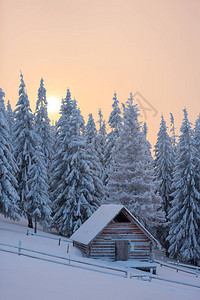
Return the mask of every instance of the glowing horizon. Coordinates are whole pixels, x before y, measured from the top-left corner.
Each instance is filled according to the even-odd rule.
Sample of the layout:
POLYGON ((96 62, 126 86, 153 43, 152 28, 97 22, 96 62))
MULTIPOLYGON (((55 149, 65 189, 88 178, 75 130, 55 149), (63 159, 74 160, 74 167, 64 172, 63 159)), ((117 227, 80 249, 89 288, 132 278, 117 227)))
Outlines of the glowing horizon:
MULTIPOLYGON (((6 95, 6 101, 10 99, 13 109, 17 101, 20 81, 19 74, 22 70, 32 110, 34 110, 41 76, 43 77, 48 96, 54 95, 60 99, 66 96, 66 90, 69 86, 73 98, 76 98, 83 115, 86 121, 89 113, 93 113, 96 121, 98 117, 98 111, 99 107, 107 121, 112 108, 114 90, 116 91, 120 102, 125 102, 131 92, 139 92, 142 96, 139 100, 141 105, 150 108, 141 116, 142 121, 146 120, 149 130, 149 139, 154 146, 160 123, 160 117, 162 112, 169 127, 169 112, 173 113, 177 131, 180 127, 183 117, 182 108, 187 107, 189 115, 189 120, 194 124, 199 113, 200 61, 200 1, 177 0, 161 1, 156 0, 139 2, 135 0, 104 0, 100 1, 90 0, 71 1, 67 0, 44 0, 26 1, 2 0, 0 6, 1 29, 0 33, 1 43, 0 49, 1 53, 1 87, 6 95)), ((59 118, 59 114, 51 113, 50 118, 55 120, 59 118)))

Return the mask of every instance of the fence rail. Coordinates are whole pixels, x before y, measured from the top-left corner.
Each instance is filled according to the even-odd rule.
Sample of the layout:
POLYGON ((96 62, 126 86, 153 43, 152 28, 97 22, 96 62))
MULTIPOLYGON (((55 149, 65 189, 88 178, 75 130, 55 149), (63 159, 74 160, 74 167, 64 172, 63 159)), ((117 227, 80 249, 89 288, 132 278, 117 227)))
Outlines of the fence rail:
MULTIPOLYGON (((146 278, 150 281, 153 279, 155 279, 159 280, 173 283, 178 284, 180 284, 193 287, 200 288, 200 285, 190 283, 174 280, 167 278, 162 277, 155 275, 151 274, 147 275, 149 274, 143 274, 145 275, 140 275, 140 277, 141 279, 146 278)), ((130 278, 135 277, 139 277, 136 275, 131 275, 130 278)))
MULTIPOLYGON (((125 270, 113 267, 105 266, 93 263, 83 261, 79 260, 70 257, 65 257, 52 254, 23 247, 22 246, 21 241, 19 241, 19 245, 12 245, 5 243, 0 243, 0 245, 9 248, 13 248, 18 250, 16 251, 0 248, 0 251, 16 254, 20 256, 23 256, 40 260, 68 266, 96 272, 112 275, 128 278, 137 278, 146 279, 150 281, 154 279, 165 281, 177 284, 180 284, 197 288, 200 288, 200 285, 179 281, 157 276, 153 274, 153 270, 152 268, 149 274, 142 271, 138 274, 134 274, 135 269, 131 268, 125 270), (21 251, 25 251, 34 253, 51 257, 57 259, 68 261, 66 262, 50 259, 39 256, 28 254, 21 251), (71 264, 71 262, 78 263, 78 265, 74 264, 71 264), (96 267, 94 268, 91 267, 96 267)), ((155 261, 157 263, 161 263, 163 266, 167 264, 159 261, 155 261)), ((177 268, 170 266, 172 269, 177 268)), ((193 274, 195 273, 188 272, 187 273, 193 274)))
POLYGON ((160 264, 161 267, 164 266, 168 268, 170 268, 176 270, 177 272, 179 271, 190 274, 195 275, 197 277, 198 277, 198 273, 196 269, 196 272, 194 272, 178 267, 180 266, 179 264, 175 265, 172 265, 168 263, 162 262, 164 261, 154 260, 154 262, 160 264))
MULTIPOLYGON (((107 274, 116 275, 124 277, 127 277, 128 275, 128 271, 126 270, 121 269, 113 267, 105 266, 93 263, 83 261, 72 258, 70 256, 66 257, 56 255, 40 251, 34 250, 27 248, 22 247, 20 242, 19 241, 19 245, 12 245, 4 243, 0 243, 0 245, 13 248, 18 249, 18 252, 13 251, 5 249, 0 249, 0 251, 3 251, 17 254, 39 259, 43 260, 47 260, 46 259, 39 257, 34 256, 22 253, 21 249, 22 250, 47 256, 54 258, 55 258, 68 261, 68 263, 62 263, 57 261, 53 261, 51 262, 62 264, 69 265, 67 266, 80 267, 86 269, 85 265, 88 266, 94 267, 98 267, 98 268, 121 273, 121 275, 119 274, 112 273, 112 274, 102 270, 97 270, 99 272, 105 273, 107 274), (85 266, 82 266, 72 265, 71 262, 72 262, 84 265, 85 266), (122 274, 123 272, 123 276, 122 274)), ((90 270, 96 271, 96 270, 91 268, 86 268, 90 270)), ((48 260, 46 261, 50 261, 52 260, 48 260)))
POLYGON ((179 261, 175 262, 169 261, 167 263, 171 265, 178 266, 176 265, 183 267, 183 268, 187 268, 195 270, 199 272, 200 272, 200 266, 196 266, 180 263, 179 261))
POLYGON ((36 233, 30 231, 28 227, 27 231, 27 235, 29 235, 41 237, 51 239, 56 240, 60 243, 62 241, 69 243, 72 243, 72 240, 65 238, 59 236, 58 238, 56 237, 47 236, 36 233))

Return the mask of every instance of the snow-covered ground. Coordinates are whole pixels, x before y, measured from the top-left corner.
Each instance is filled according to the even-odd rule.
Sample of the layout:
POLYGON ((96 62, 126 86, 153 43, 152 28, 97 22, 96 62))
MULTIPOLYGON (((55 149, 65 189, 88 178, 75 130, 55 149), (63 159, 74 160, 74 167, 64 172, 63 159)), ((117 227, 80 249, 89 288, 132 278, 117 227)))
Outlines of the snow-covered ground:
MULTIPOLYGON (((122 298, 142 300, 151 300, 159 299, 166 300, 170 299, 183 300, 200 300, 200 289, 157 280, 153 279, 152 282, 145 281, 134 278, 130 279, 67 266, 39 260, 14 254, 2 252, 0 250, 0 299, 3 300, 34 300, 32 299, 45 300, 65 299, 74 300, 105 300, 110 299, 121 300, 122 298)), ((36 236, 26 235, 27 230, 26 223, 23 219, 20 223, 10 221, 5 219, 0 215, 0 242, 18 245, 20 239, 22 242, 22 247, 29 248, 54 254, 67 257, 67 251, 68 243, 61 241, 60 247, 57 240, 36 236)), ((200 285, 200 277, 197 278, 193 275, 183 273, 163 267, 157 266, 157 275, 163 277, 181 281, 188 282, 200 285)), ((81 253, 70 244, 69 252, 71 257, 86 260, 81 257, 81 253)), ((37 233, 47 236, 55 236, 49 233, 39 232, 37 233)), ((9 249, 6 247, 0 246, 0 248, 9 249)), ((121 264, 112 264, 118 266, 121 264)), ((101 263, 106 265, 106 262, 101 263)))

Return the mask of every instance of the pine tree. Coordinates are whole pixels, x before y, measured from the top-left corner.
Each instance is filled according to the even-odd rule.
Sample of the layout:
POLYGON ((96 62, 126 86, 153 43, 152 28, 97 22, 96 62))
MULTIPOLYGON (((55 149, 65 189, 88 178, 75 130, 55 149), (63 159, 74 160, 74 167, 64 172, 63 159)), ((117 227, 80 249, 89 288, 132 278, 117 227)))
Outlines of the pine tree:
POLYGON ((47 182, 48 182, 47 170, 46 168, 45 159, 43 153, 40 149, 40 146, 38 145, 35 152, 33 156, 33 163, 30 168, 30 173, 28 182, 29 190, 27 197, 27 203, 26 208, 29 213, 32 217, 35 223, 35 234, 37 231, 37 221, 42 225, 44 229, 47 229, 49 226, 51 218, 51 212, 49 196, 48 191, 49 187, 47 182))
POLYGON ((61 233, 69 236, 95 211, 98 206, 94 201, 93 195, 95 190, 92 175, 91 177, 90 163, 85 149, 86 145, 83 134, 84 128, 84 121, 77 106, 76 100, 71 100, 71 94, 69 90, 67 90, 67 97, 62 101, 61 112, 61 116, 58 122, 58 132, 56 146, 57 144, 57 154, 54 155, 53 162, 53 179, 51 184, 52 190, 54 217, 53 215, 52 226, 55 228, 61 233))
POLYGON ((143 126, 142 130, 143 128, 143 132, 145 136, 145 138, 147 138, 148 128, 146 122, 144 122, 143 126))
POLYGON ((98 113, 99 115, 99 120, 96 122, 99 124, 99 128, 95 141, 95 146, 99 159, 101 166, 101 178, 103 178, 105 171, 105 156, 106 138, 106 128, 105 121, 102 114, 101 110, 100 108, 98 113))
POLYGON ((90 170, 94 185, 94 194, 93 192, 94 202, 99 206, 104 200, 105 195, 104 194, 104 188, 102 180, 102 161, 101 163, 97 150, 96 152, 97 146, 97 142, 96 144, 97 136, 97 132, 95 123, 92 114, 90 114, 89 117, 88 122, 86 126, 84 137, 85 137, 86 145, 86 149, 87 155, 89 162, 90 170))
POLYGON ((41 140, 41 149, 44 155, 46 166, 49 168, 50 163, 52 154, 52 139, 51 132, 50 119, 48 118, 47 105, 48 104, 46 98, 46 90, 44 87, 44 83, 43 79, 41 79, 40 86, 38 90, 38 99, 36 103, 35 118, 35 123, 36 133, 40 136, 41 140))
POLYGON ((95 142, 97 135, 97 131, 94 119, 92 114, 89 114, 88 122, 86 126, 85 135, 86 142, 89 144, 91 143, 93 144, 93 148, 95 148, 95 142))
MULTIPOLYGON (((112 152, 117 140, 119 136, 120 129, 122 125, 122 122, 121 111, 119 107, 119 102, 117 98, 117 94, 115 93, 114 92, 113 103, 112 105, 113 109, 109 117, 109 119, 108 123, 111 129, 111 131, 107 136, 107 140, 105 150, 105 172, 103 180, 105 186, 107 185, 108 181, 108 175, 111 164, 112 158, 112 152)), ((107 195, 107 201, 109 202, 108 196, 108 192, 107 195)))
POLYGON ((175 153, 176 147, 176 140, 175 127, 174 118, 172 113, 170 113, 170 124, 171 128, 170 131, 172 135, 171 140, 172 146, 175 153))
POLYGON ((11 107, 10 101, 8 99, 7 105, 7 109, 6 114, 7 120, 9 127, 10 134, 11 138, 11 142, 12 141, 14 137, 13 138, 14 123, 15 125, 14 119, 14 115, 13 111, 11 107))
POLYGON ((172 186, 172 176, 174 161, 174 152, 172 146, 171 140, 167 132, 166 122, 165 121, 163 116, 161 116, 160 130, 159 131, 157 137, 157 142, 155 146, 154 153, 155 151, 155 161, 154 161, 156 177, 159 182, 160 182, 159 187, 159 193, 162 199, 163 209, 165 213, 166 218, 167 218, 170 206, 171 197, 170 195, 172 191, 171 184, 172 186))
POLYGON ((18 178, 18 193, 20 198, 19 205, 21 212, 28 220, 28 226, 33 227, 31 214, 27 206, 28 200, 27 196, 30 191, 30 186, 29 184, 31 168, 34 163, 34 157, 39 137, 34 130, 33 120, 33 116, 27 94, 26 95, 25 89, 25 85, 22 73, 21 74, 21 82, 19 90, 19 99, 16 106, 15 112, 15 126, 14 130, 15 138, 16 143, 14 152, 18 169, 17 180, 18 178))
POLYGON ((12 145, 10 137, 10 131, 9 126, 7 120, 7 115, 5 110, 4 99, 5 95, 1 88, 0 90, 0 211, 5 217, 10 218, 14 220, 19 220, 19 208, 17 202, 19 199, 16 189, 17 189, 17 181, 15 176, 17 171, 17 167, 13 155, 12 145))
MULTIPOLYGON (((198 192, 200 193, 200 113, 195 123, 194 134, 194 141, 195 153, 194 157, 195 173, 195 186, 198 192)), ((198 237, 198 244, 200 247, 200 231, 199 229, 198 237)), ((200 228, 200 220, 199 218, 198 227, 199 228, 200 228)), ((197 263, 200 263, 200 254, 199 257, 199 262, 197 263)))
POLYGON ((198 261, 200 256, 200 246, 198 243, 199 228, 200 212, 200 192, 197 187, 195 181, 196 177, 195 164, 194 158, 196 154, 192 133, 191 124, 188 120, 188 114, 186 109, 184 109, 184 117, 182 125, 180 129, 181 133, 177 150, 177 158, 174 171, 172 188, 174 188, 172 204, 169 214, 171 225, 168 238, 170 244, 169 251, 170 255, 175 258, 179 258, 185 261, 189 261, 194 263, 198 261))
MULTIPOLYGON (((69 120, 72 112, 73 106, 73 102, 71 98, 71 94, 69 89, 67 89, 67 94, 65 99, 62 99, 62 103, 60 111, 61 116, 55 126, 56 131, 55 138, 55 142, 53 148, 54 152, 53 152, 51 168, 51 173, 52 175, 50 181, 50 186, 51 200, 53 203, 64 189, 65 189, 65 185, 64 176, 66 166, 65 161, 66 160, 64 156, 68 156, 68 142, 70 138, 69 129, 69 120)), ((56 208, 54 202, 53 209, 53 215, 56 208)))
POLYGON ((124 107, 123 118, 123 124, 119 134, 113 153, 112 165, 110 169, 108 187, 110 199, 115 202, 124 204, 139 220, 149 227, 153 227, 163 220, 163 216, 160 210, 161 204, 160 206, 161 199, 156 193, 156 187, 154 183, 153 167, 152 169, 147 167, 151 165, 148 161, 149 158, 146 155, 146 144, 143 132, 141 132, 141 126, 137 119, 139 114, 137 106, 133 104, 132 92, 126 106, 124 107))

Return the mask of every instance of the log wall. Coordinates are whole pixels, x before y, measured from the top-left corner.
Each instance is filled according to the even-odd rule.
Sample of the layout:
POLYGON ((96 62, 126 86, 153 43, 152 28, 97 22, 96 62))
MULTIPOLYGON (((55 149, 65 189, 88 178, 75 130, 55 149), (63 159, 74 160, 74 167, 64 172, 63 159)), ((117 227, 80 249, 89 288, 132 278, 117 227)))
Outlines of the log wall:
POLYGON ((99 258, 106 257, 115 260, 115 242, 119 240, 126 240, 133 244, 135 248, 131 247, 130 256, 131 259, 148 260, 150 259, 150 240, 144 232, 135 224, 132 222, 121 223, 123 222, 116 223, 112 221, 112 222, 108 224, 98 236, 90 243, 89 252, 89 256, 93 258, 99 258))
POLYGON ((87 245, 74 241, 73 242, 73 246, 77 247, 80 251, 81 250, 82 253, 87 257, 89 257, 89 245, 87 245))

